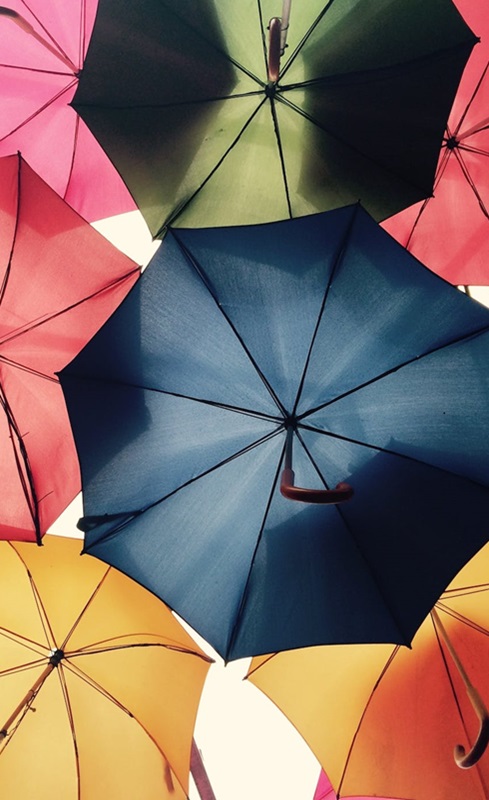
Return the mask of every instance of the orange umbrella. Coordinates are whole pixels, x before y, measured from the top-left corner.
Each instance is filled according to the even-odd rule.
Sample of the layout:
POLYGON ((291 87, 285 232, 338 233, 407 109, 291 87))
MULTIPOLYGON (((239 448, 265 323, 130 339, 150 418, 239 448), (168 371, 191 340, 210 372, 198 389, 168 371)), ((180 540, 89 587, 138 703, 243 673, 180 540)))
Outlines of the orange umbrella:
POLYGON ((167 800, 183 800, 187 796, 193 730, 202 687, 211 661, 193 641, 163 603, 122 574, 90 557, 79 558, 80 541, 47 535, 41 548, 24 543, 0 542, 0 579, 5 601, 0 616, 0 779, 3 797, 43 800, 56 796, 68 800, 167 800))
POLYGON ((322 765, 339 797, 375 796, 416 800, 486 800, 489 796, 489 753, 481 754, 489 736, 489 720, 483 701, 489 702, 489 681, 487 667, 489 656, 489 545, 486 545, 449 586, 417 633, 411 648, 388 645, 347 645, 310 648, 254 658, 247 677, 276 703, 301 733, 322 765))

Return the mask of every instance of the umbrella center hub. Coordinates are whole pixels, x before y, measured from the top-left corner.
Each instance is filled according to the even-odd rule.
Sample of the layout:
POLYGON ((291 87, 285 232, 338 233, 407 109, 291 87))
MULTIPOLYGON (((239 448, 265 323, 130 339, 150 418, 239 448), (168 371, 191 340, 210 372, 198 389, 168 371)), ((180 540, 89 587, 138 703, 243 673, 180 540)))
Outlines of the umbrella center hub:
POLYGON ((459 140, 454 136, 452 136, 447 139, 446 143, 446 147, 451 150, 453 150, 457 148, 459 144, 459 140))
POLYGON ((296 430, 298 422, 297 417, 294 415, 287 415, 284 420, 284 424, 285 430, 290 430, 288 429, 296 430))
POLYGON ((49 659, 49 663, 53 666, 57 667, 61 661, 64 657, 64 652, 59 649, 55 649, 51 651, 51 654, 49 659))
POLYGON ((266 97, 270 99, 274 98, 277 92, 277 86, 275 82, 269 82, 265 87, 265 93, 266 97))

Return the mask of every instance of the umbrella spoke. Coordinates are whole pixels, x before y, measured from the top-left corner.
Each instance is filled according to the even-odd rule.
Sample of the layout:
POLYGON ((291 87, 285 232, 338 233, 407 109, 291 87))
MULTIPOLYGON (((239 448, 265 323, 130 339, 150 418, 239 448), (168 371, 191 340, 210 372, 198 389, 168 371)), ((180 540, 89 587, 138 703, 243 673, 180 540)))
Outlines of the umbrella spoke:
POLYGON ((477 186, 471 175, 468 167, 459 151, 459 148, 455 148, 454 151, 455 155, 463 173, 478 202, 480 209, 484 215, 489 218, 489 212, 480 194, 477 186))
POLYGON ((306 411, 299 415, 298 420, 301 421, 322 410, 344 398, 359 392, 366 387, 376 383, 389 375, 393 374, 414 363, 419 363, 422 359, 460 343, 484 334, 489 331, 489 325, 484 325, 466 333, 457 336, 432 348, 428 348, 423 352, 411 358, 407 359, 401 363, 376 375, 355 387, 313 408, 306 411))
POLYGON ((193 267, 212 297, 216 306, 224 318, 236 337, 264 386, 281 413, 286 414, 285 408, 254 357, 243 338, 230 317, 223 307, 215 290, 208 278, 203 267, 196 260, 194 256, 185 245, 178 233, 177 229, 173 231, 174 236, 180 247, 182 252, 188 261, 193 267))
MULTIPOLYGON (((87 685, 129 717, 134 720, 137 725, 143 729, 158 749, 165 762, 166 767, 165 772, 165 778, 168 787, 171 790, 173 782, 170 764, 165 754, 160 745, 150 732, 132 712, 110 692, 89 675, 72 662, 65 659, 62 663, 63 669, 72 674, 82 681, 87 685)), ((62 680, 65 682, 64 675, 62 680)))
POLYGON ((80 756, 78 745, 74 716, 69 694, 68 688, 63 670, 63 668, 58 668, 57 672, 65 707, 71 733, 72 741, 73 745, 76 774, 76 779, 78 800, 81 798, 81 779, 80 756))
POLYGON ((27 34, 31 36, 63 63, 71 71, 77 73, 78 69, 71 61, 58 43, 55 43, 51 36, 46 32, 49 39, 45 38, 38 34, 25 18, 17 12, 4 6, 0 6, 0 15, 9 18, 23 30, 27 34))
POLYGON ((11 330, 9 334, 3 337, 0 344, 4 345, 20 336, 52 321, 63 315, 68 313, 87 303, 98 297, 110 292, 118 286, 122 285, 132 277, 138 275, 140 271, 139 267, 136 267, 125 274, 120 276, 109 282, 104 286, 94 291, 90 294, 62 308, 47 314, 40 318, 31 320, 20 328, 11 330))
POLYGON ((0 404, 4 410, 9 431, 9 436, 19 479, 28 510, 33 524, 37 544, 40 544, 42 535, 39 514, 39 500, 37 497, 33 473, 31 467, 27 449, 24 442, 23 436, 16 423, 13 413, 2 386, 0 384, 0 404))
MULTIPOLYGON (((181 491, 239 458, 274 438, 282 432, 283 427, 271 433, 267 434, 195 476, 182 483, 175 489, 144 507, 135 511, 122 512, 114 515, 114 522, 119 517, 121 521, 117 523, 105 533, 97 537, 97 543, 112 540, 136 518, 158 506, 181 491)), ((89 515, 81 518, 78 523, 79 530, 88 531, 100 524, 111 521, 111 515, 89 515)))

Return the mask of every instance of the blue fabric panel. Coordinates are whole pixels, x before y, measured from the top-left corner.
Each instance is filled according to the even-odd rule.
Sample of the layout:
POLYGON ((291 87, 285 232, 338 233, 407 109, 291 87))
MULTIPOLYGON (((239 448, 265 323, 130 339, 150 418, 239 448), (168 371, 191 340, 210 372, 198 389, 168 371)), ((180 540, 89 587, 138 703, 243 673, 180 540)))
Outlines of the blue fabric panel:
POLYGON ((232 636, 244 588, 276 475, 283 442, 278 436, 266 443, 185 487, 162 503, 156 505, 138 517, 111 538, 108 525, 102 531, 108 537, 98 542, 98 531, 87 532, 84 550, 112 564, 144 585, 168 603, 220 652, 224 655, 232 636))
POLYGON ((141 510, 208 470, 225 461, 277 429, 276 423, 183 398, 170 396, 160 392, 98 380, 93 381, 65 376, 64 387, 81 462, 85 511, 92 515, 100 515, 141 510))
POLYGON ((298 409, 300 414, 335 398, 405 362, 461 336, 488 326, 489 314, 487 310, 422 266, 401 246, 369 218, 365 211, 359 207, 355 217, 348 243, 340 263, 334 274, 307 371, 307 377, 298 409))
POLYGON ((204 399, 229 405, 250 408, 273 415, 277 413, 277 408, 232 329, 196 270, 191 266, 170 234, 165 240, 148 266, 125 300, 97 335, 66 370, 66 374, 87 375, 204 399))
POLYGON ((175 235, 188 248, 214 288, 221 307, 231 320, 262 371, 289 413, 292 412, 314 332, 332 273, 358 209, 354 206, 340 209, 333 216, 323 215, 297 219, 292 227, 283 223, 255 226, 251 236, 249 228, 224 228, 200 230, 178 230, 175 235))

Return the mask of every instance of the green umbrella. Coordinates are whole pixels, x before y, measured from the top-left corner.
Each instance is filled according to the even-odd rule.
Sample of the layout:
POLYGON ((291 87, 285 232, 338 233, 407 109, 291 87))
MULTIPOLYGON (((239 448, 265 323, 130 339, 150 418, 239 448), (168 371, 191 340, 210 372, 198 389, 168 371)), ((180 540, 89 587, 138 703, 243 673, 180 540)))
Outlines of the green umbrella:
POLYGON ((163 235, 167 225, 202 226, 249 224, 305 215, 360 201, 376 220, 382 219, 431 194, 433 179, 445 125, 461 74, 476 39, 450 0, 313 0, 295 5, 269 0, 137 0, 100 0, 94 31, 73 104, 120 171, 155 237, 163 235))

